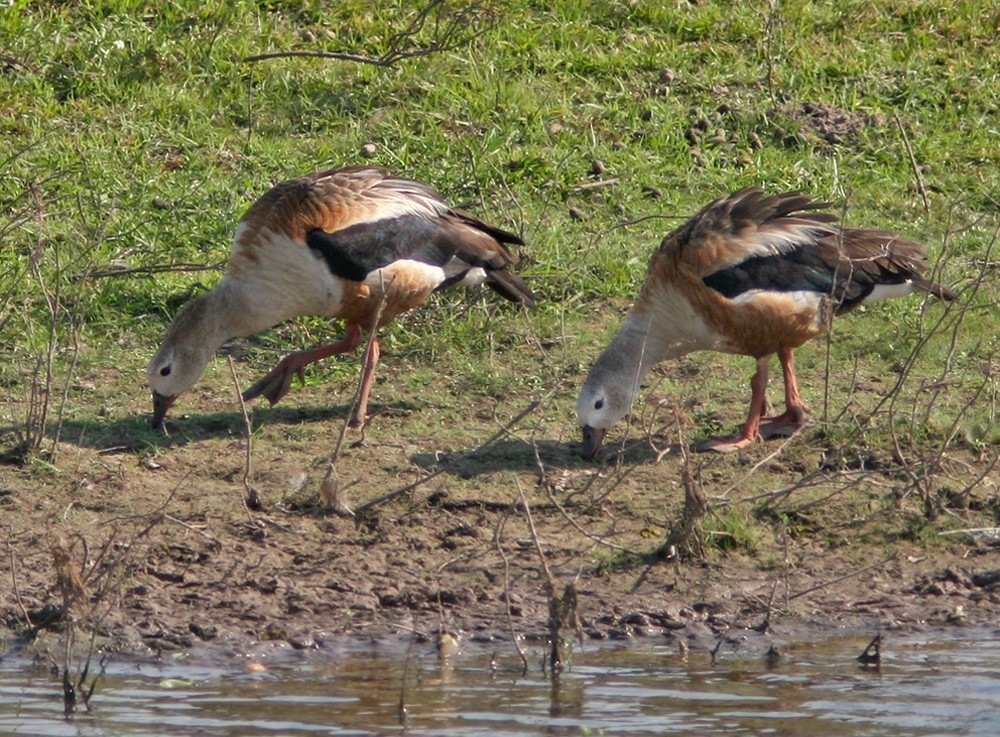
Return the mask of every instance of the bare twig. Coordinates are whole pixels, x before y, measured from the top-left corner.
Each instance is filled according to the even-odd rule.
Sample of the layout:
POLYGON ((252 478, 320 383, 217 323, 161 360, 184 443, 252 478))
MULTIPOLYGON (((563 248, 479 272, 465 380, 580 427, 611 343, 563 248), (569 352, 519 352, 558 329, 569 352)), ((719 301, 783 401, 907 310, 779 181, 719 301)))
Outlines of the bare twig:
POLYGON ((617 185, 619 182, 619 178, 610 178, 608 179, 584 183, 577 185, 570 189, 570 194, 576 194, 617 185))
POLYGON ((411 483, 375 498, 361 505, 356 509, 356 513, 360 514, 421 486, 447 471, 459 462, 473 456, 477 453, 490 446, 503 437, 526 417, 535 411, 556 392, 563 382, 560 378, 542 396, 534 400, 513 418, 477 447, 453 458, 433 472, 411 483))
POLYGON ((473 3, 450 15, 445 12, 446 0, 431 0, 417 14, 407 27, 389 38, 387 51, 376 57, 346 52, 311 51, 299 50, 270 52, 253 55, 245 58, 245 62, 255 62, 278 58, 298 57, 332 59, 384 67, 389 67, 404 59, 422 57, 435 53, 451 51, 464 46, 495 27, 500 19, 494 14, 488 23, 477 28, 476 24, 479 19, 487 15, 487 11, 478 3, 473 3), (417 36, 429 25, 432 30, 431 40, 424 44, 417 42, 417 36))
POLYGON ((246 442, 246 449, 242 482, 245 490, 245 495, 243 499, 243 505, 251 524, 255 527, 259 527, 258 522, 253 517, 251 510, 260 510, 262 506, 262 501, 258 492, 251 482, 252 474, 252 424, 244 400, 232 357, 228 356, 228 364, 238 399, 244 423, 246 442))
POLYGON ((32 628, 34 625, 21 597, 17 584, 15 551, 8 537, 7 544, 10 560, 12 587, 16 602, 21 611, 27 626, 32 628))
POLYGON ((824 581, 797 592, 788 596, 787 600, 790 601, 851 578, 857 577, 868 572, 882 567, 893 559, 895 555, 891 555, 882 559, 877 562, 827 581, 824 581))
POLYGON ((178 263, 176 264, 166 264, 138 267, 113 267, 97 270, 88 270, 70 279, 73 281, 139 275, 147 275, 178 272, 218 271, 223 268, 224 263, 208 264, 178 263))
POLYGON ((10 54, 2 53, 0 56, 0 65, 7 66, 13 68, 19 67, 35 73, 40 73, 41 70, 33 64, 10 54))
POLYGON ((900 132, 915 177, 918 190, 923 202, 923 208, 926 213, 930 213, 930 205, 928 195, 922 177, 919 166, 917 162, 904 127, 901 120, 895 110, 893 116, 896 124, 900 132))
MULTIPOLYGON (((326 473, 321 484, 320 496, 335 513, 343 517, 352 518, 356 515, 347 503, 344 492, 345 488, 341 487, 336 467, 339 460, 345 438, 360 402, 368 366, 377 336, 378 329, 388 293, 380 271, 379 280, 381 296, 369 329, 369 336, 362 358, 361 377, 338 436, 333 452, 328 460, 326 473)), ((362 431, 367 418, 361 418, 362 431)))
POLYGON ((502 544, 503 529, 510 514, 514 507, 513 503, 500 519, 494 535, 494 542, 500 554, 504 564, 503 577, 503 589, 506 618, 512 641, 522 663, 522 675, 527 673, 528 667, 528 662, 523 649, 520 644, 520 640, 515 630, 511 608, 509 580, 510 563, 502 544))

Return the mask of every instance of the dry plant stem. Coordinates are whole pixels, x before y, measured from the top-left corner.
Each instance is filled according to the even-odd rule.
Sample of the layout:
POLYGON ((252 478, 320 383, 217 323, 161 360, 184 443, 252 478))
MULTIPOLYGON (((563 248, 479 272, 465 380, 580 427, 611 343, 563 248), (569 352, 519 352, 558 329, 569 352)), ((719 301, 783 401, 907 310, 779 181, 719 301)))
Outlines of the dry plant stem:
POLYGON ((220 546, 222 545, 221 541, 216 537, 172 515, 164 514, 163 518, 168 521, 175 523, 215 543, 220 546))
POLYGON ((70 281, 78 281, 88 279, 94 279, 109 278, 138 275, 149 275, 162 273, 212 271, 222 271, 224 263, 219 263, 207 265, 203 264, 180 263, 130 268, 115 268, 99 270, 89 270, 80 275, 72 277, 70 281))
POLYGON ((449 470, 455 464, 472 456, 495 443, 507 434, 526 417, 535 411, 556 392, 563 382, 559 379, 539 398, 533 401, 513 418, 481 444, 475 448, 452 459, 433 472, 409 484, 382 495, 363 504, 357 508, 356 513, 360 514, 374 507, 390 501, 423 485, 449 470))
POLYGON ((513 503, 500 519, 494 535, 494 542, 500 554, 504 564, 503 577, 503 588, 506 618, 512 641, 522 664, 522 675, 527 673, 528 667, 528 662, 515 629, 511 608, 510 597, 509 577, 510 567, 509 560, 501 542, 506 521, 514 508, 513 503))
POLYGON ((527 498, 519 478, 515 477, 516 483, 533 544, 537 553, 544 576, 549 609, 549 617, 548 624, 550 640, 549 662, 552 667, 552 676, 555 677, 567 659, 564 654, 561 633, 562 627, 569 624, 569 620, 576 618, 576 590, 573 584, 567 585, 561 598, 557 596, 556 584, 543 551, 527 498))
POLYGON ((766 85, 771 102, 773 106, 777 106, 777 98, 775 93, 774 66, 773 51, 775 34, 779 19, 779 4, 778 0, 769 0, 769 6, 767 14, 765 33, 766 47, 765 51, 766 67, 766 85))
POLYGON ((232 357, 228 356, 228 364, 238 399, 244 423, 246 442, 246 449, 242 482, 245 490, 245 494, 242 500, 244 509, 252 525, 259 528, 259 524, 253 517, 251 509, 261 509, 262 501, 258 492, 251 484, 252 472, 252 425, 246 407, 232 357))
POLYGON ((389 67, 401 60, 454 50, 465 45, 494 27, 497 21, 488 24, 481 28, 468 30, 483 9, 477 2, 451 16, 444 16, 445 0, 431 0, 405 29, 389 38, 389 50, 377 58, 358 54, 341 52, 297 51, 270 52, 247 57, 244 61, 253 62, 276 58, 297 57, 327 58, 385 67, 389 67), (431 19, 434 32, 433 40, 426 45, 411 45, 411 41, 431 19))
POLYGON ((890 555, 872 564, 830 580, 825 581, 797 592, 788 596, 786 600, 790 601, 851 578, 857 577, 873 570, 879 569, 892 560, 896 556, 890 555))
POLYGON ((404 668, 401 679, 399 700, 397 707, 397 720, 401 726, 405 726, 408 714, 406 706, 406 683, 412 656, 412 650, 416 637, 416 633, 413 633, 410 638, 404 663, 404 668))
MULTIPOLYGON (((32 208, 38 230, 35 247, 29 255, 30 268, 45 300, 49 322, 48 329, 48 341, 44 361, 43 388, 39 390, 37 372, 32 382, 31 397, 28 409, 28 424, 26 428, 29 452, 34 453, 39 450, 44 439, 48 420, 49 401, 53 370, 53 363, 57 345, 57 321, 60 314, 60 280, 56 279, 54 287, 50 289, 43 274, 39 260, 44 247, 45 218, 41 190, 35 185, 29 188, 32 199, 32 208)), ((61 274, 60 252, 58 248, 53 250, 56 274, 61 274)))
POLYGON ((630 555, 638 556, 639 552, 623 546, 606 540, 604 536, 590 532, 574 519, 568 512, 556 499, 551 489, 546 486, 546 492, 550 501, 564 519, 570 525, 585 537, 592 541, 597 545, 626 553, 630 555))
POLYGON ((577 185, 570 189, 570 194, 579 194, 579 193, 601 189, 617 185, 619 182, 619 178, 610 178, 608 179, 583 183, 584 184, 577 185))
POLYGON ((900 132, 915 178, 918 190, 921 196, 925 213, 930 213, 930 203, 920 170, 904 127, 898 114, 894 111, 893 116, 896 124, 900 132))
POLYGON ((679 525, 671 531, 664 543, 664 548, 669 552, 682 545, 690 547, 689 543, 693 540, 699 556, 704 556, 699 535, 700 520, 705 516, 706 502, 702 491, 692 472, 690 453, 687 447, 683 422, 675 409, 675 418, 682 461, 682 483, 685 493, 684 507, 679 525))
MULTIPOLYGON (((948 383, 955 354, 958 349, 959 336, 967 314, 986 276, 986 269, 982 267, 978 276, 966 290, 967 298, 962 301, 956 311, 951 304, 946 306, 939 317, 913 349, 900 373, 899 379, 888 397, 890 418, 894 416, 901 386, 916 364, 924 347, 931 338, 939 333, 948 320, 952 320, 950 327, 951 339, 938 379, 930 385, 930 392, 920 392, 913 400, 913 413, 917 412, 917 403, 927 397, 923 418, 910 422, 910 447, 918 448, 920 444, 915 441, 916 426, 925 426, 942 388, 948 383)), ((911 472, 907 493, 918 486, 923 486, 925 509, 928 514, 932 513, 929 476, 939 465, 957 433, 968 409, 973 406, 992 381, 991 377, 987 376, 972 397, 954 417, 952 424, 936 451, 922 456, 919 472, 911 472)), ((897 458, 905 458, 894 422, 890 422, 889 426, 897 458)), ((996 244, 1000 226, 998 226, 988 247, 984 264, 996 244)), ((944 248, 949 242, 946 236, 944 248)))
POLYGON ((797 438, 801 433, 803 428, 800 428, 787 438, 772 452, 763 458, 752 467, 736 481, 719 494, 712 497, 714 501, 724 501, 733 490, 744 485, 754 474, 784 452, 787 446, 797 438))
POLYGON ((30 628, 34 627, 30 617, 21 597, 17 584, 16 569, 16 558, 14 549, 12 545, 8 534, 7 546, 10 560, 12 584, 12 588, 17 604, 21 611, 27 626, 30 628))
MULTIPOLYGON (((361 377, 342 425, 333 451, 328 459, 326 472, 320 488, 325 491, 326 501, 338 515, 350 518, 356 516, 344 497, 345 488, 341 487, 336 467, 339 460, 345 438, 360 401, 367 369, 367 364, 377 337, 378 326, 385 306, 387 290, 380 274, 380 287, 382 294, 370 327, 368 340, 362 356, 362 364, 361 377)), ((367 419, 363 417, 361 430, 363 435, 367 419)))
POLYGON ((75 318, 71 327, 73 345, 70 364, 64 380, 59 407, 57 411, 56 424, 53 434, 52 447, 50 455, 51 462, 55 465, 57 458, 57 451, 60 439, 72 381, 78 361, 80 352, 80 343, 75 318))
MULTIPOLYGON (((623 546, 608 541, 602 536, 590 532, 574 519, 563 505, 558 501, 549 485, 543 483, 550 501, 568 523, 580 533, 597 544, 633 555, 638 555, 637 552, 623 546)), ((537 442, 532 438, 531 444, 541 479, 545 479, 547 473, 540 455, 537 442)), ((581 493, 591 486, 597 475, 593 474, 581 492, 575 492, 572 496, 581 493)))
POLYGON ((549 591, 554 595, 555 591, 555 582, 543 552, 538 534, 534 524, 532 513, 521 483, 519 479, 515 477, 520 500, 525 513, 526 520, 528 524, 532 542, 538 555, 549 591))
MULTIPOLYGON (((906 381, 926 343, 936 334, 938 330, 952 315, 955 303, 949 303, 935 322, 917 342, 900 371, 897 380, 892 388, 876 405, 871 414, 873 415, 887 403, 894 403, 902 386, 906 381)), ((965 291, 955 318, 951 345, 948 352, 946 362, 946 368, 950 363, 957 347, 959 329, 974 301, 976 295, 985 278, 986 270, 985 263, 997 242, 1000 226, 998 226, 988 247, 984 262, 984 266, 978 276, 965 291)))

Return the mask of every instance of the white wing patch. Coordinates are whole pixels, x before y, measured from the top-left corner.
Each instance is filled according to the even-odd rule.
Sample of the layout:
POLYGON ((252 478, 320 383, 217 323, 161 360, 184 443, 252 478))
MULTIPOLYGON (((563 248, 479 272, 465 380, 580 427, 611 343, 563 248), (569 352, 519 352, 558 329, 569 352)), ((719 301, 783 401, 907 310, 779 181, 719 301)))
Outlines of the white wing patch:
POLYGON ((445 271, 441 267, 410 259, 400 259, 382 268, 374 270, 366 278, 364 283, 380 292, 392 282, 398 278, 400 282, 410 285, 417 285, 429 292, 441 284, 446 278, 445 271))
POLYGON ((862 301, 862 304, 867 304, 887 298, 907 296, 911 294, 915 291, 912 281, 907 281, 900 284, 884 284, 876 285, 871 294, 862 301))

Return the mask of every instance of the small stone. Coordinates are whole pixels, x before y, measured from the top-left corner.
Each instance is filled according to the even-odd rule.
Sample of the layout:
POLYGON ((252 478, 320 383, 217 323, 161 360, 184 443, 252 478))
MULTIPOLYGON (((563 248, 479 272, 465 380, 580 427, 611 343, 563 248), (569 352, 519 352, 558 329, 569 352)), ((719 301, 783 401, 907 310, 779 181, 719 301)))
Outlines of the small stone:
POLYGON ((659 73, 659 81, 664 84, 669 85, 673 83, 675 79, 675 75, 673 71, 668 68, 662 68, 659 73))
POLYGON ((550 134, 555 135, 559 133, 563 130, 563 125, 558 122, 554 122, 549 125, 548 130, 550 134))
POLYGON ((595 159, 592 163, 591 168, 591 173, 595 176, 599 176, 606 172, 606 168, 603 162, 599 159, 595 159))
POLYGON ((158 197, 154 197, 151 203, 153 208, 159 210, 170 210, 171 208, 170 204, 165 199, 158 197))
POLYGON ((361 146, 360 151, 361 155, 367 158, 374 156, 378 149, 378 144, 371 142, 367 142, 361 146))

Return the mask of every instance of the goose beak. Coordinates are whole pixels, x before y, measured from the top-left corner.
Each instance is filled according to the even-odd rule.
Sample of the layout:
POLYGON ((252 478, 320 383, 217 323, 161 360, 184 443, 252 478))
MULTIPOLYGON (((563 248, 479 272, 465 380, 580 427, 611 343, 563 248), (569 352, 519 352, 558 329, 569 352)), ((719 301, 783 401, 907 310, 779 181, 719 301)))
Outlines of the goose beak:
POLYGON ((154 391, 152 395, 153 399, 153 415, 151 425, 154 430, 160 428, 165 417, 169 409, 175 400, 177 396, 166 396, 154 391))
POLYGON ((594 428, 588 425, 582 426, 583 439, 581 455, 586 460, 591 460, 596 454, 602 443, 606 433, 606 429, 600 429, 594 428))

